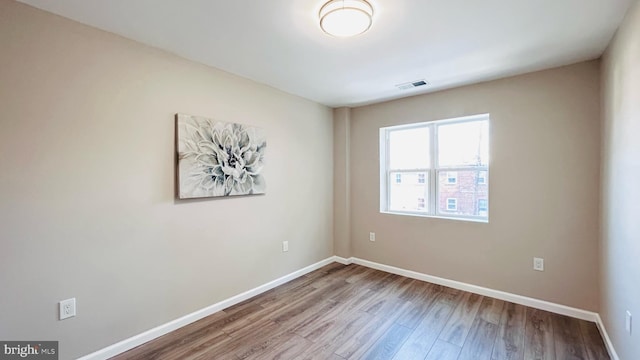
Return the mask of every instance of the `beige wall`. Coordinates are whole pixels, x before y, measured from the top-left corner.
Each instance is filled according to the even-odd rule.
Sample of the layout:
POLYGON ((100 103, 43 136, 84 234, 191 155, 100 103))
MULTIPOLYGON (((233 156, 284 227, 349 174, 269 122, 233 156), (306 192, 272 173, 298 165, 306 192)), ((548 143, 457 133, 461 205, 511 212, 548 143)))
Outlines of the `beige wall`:
POLYGON ((437 276, 589 310, 598 310, 598 211, 600 124, 599 93, 599 61, 593 61, 551 70, 353 109, 351 116, 351 236, 353 256, 437 276), (380 127, 449 118, 482 113, 491 113, 490 216, 489 224, 385 214, 379 212, 379 190, 378 133, 380 127), (545 272, 532 271, 533 256, 545 258, 545 272), (376 231, 376 243, 368 240, 369 231, 376 231))
POLYGON ((350 164, 349 160, 350 148, 350 125, 351 109, 343 107, 334 110, 334 147, 333 151, 334 171, 334 192, 333 196, 334 204, 334 251, 335 255, 347 258, 351 257, 350 224, 351 207, 350 200, 350 164))
POLYGON ((604 117, 602 163, 602 240, 601 249, 602 277, 601 315, 617 352, 621 359, 640 359, 640 271, 640 78, 640 3, 636 3, 627 14, 626 18, 605 54, 602 69, 603 119, 604 117), (627 309, 635 316, 635 327, 631 336, 625 330, 625 318, 627 309))
POLYGON ((8 0, 0 0, 0 227, 0 339, 59 339, 62 360, 83 355, 274 279, 334 254, 356 257, 602 313, 608 331, 622 360, 640 354, 638 331, 632 337, 624 332, 624 311, 640 315, 640 268, 638 164, 640 124, 640 5, 634 5, 603 61, 602 210, 599 217, 600 151, 599 61, 589 62, 471 86, 352 109, 331 109, 264 86, 8 0), (486 224, 383 214, 379 214, 378 129, 385 126, 478 114, 491 113, 490 223, 486 224), (266 196, 216 200, 175 201, 173 116, 177 111, 264 127, 268 137, 266 196), (78 317, 58 322, 57 301, 77 297, 78 317), (532 271, 532 257, 545 257, 545 273, 532 271), (290 252, 281 253, 281 240, 290 241, 290 252), (601 256, 597 244, 602 219, 601 256), (368 232, 376 232, 376 242, 368 242, 368 232), (601 272, 602 296, 596 279, 601 272))
POLYGON ((61 359, 69 359, 91 352, 267 282, 332 255, 333 138, 332 109, 80 24, 7 0, 0 0, 0 246, 0 340, 60 340, 61 359), (218 200, 174 201, 174 113, 180 112, 263 127, 267 134, 267 195, 218 200), (68 320, 57 321, 57 301, 76 296, 79 316, 68 320), (290 252, 281 253, 282 240, 290 241, 290 252))

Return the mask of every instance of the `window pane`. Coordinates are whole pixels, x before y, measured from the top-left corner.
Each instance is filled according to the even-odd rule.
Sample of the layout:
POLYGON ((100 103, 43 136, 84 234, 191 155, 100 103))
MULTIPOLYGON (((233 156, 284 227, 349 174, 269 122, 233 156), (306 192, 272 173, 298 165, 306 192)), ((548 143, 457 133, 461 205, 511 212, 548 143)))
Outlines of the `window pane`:
POLYGON ((438 126, 438 163, 440 167, 481 166, 487 166, 489 159, 489 143, 488 134, 489 123, 486 119, 479 121, 473 121, 454 124, 446 124, 438 126))
POLYGON ((473 216, 488 217, 488 180, 486 177, 486 171, 474 170, 455 171, 456 182, 450 182, 452 175, 450 171, 438 171, 438 213, 445 215, 454 215, 473 216), (484 174, 484 184, 478 181, 484 174))
POLYGON ((426 127, 400 130, 394 130, 389 132, 389 151, 390 169, 422 169, 429 168, 429 157, 430 129, 426 127))
POLYGON ((391 179, 389 189, 389 211, 415 212, 428 212, 428 175, 424 172, 403 172, 401 173, 393 172, 389 175, 391 179))

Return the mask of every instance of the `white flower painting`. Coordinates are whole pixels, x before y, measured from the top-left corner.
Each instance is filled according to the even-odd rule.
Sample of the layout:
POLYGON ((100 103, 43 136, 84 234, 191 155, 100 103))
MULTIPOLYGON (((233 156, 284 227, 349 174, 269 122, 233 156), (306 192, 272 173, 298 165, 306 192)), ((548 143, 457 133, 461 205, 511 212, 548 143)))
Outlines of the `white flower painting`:
POLYGON ((176 114, 176 127, 178 162, 178 195, 179 199, 258 194, 265 194, 265 183, 262 173, 264 162, 266 143, 264 134, 261 129, 234 123, 221 122, 206 118, 180 114, 176 114))

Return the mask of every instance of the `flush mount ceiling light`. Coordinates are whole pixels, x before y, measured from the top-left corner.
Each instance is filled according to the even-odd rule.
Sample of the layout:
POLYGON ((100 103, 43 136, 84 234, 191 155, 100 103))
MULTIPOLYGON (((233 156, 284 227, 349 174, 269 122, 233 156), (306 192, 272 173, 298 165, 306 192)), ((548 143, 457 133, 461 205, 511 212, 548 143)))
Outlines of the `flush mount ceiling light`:
POLYGON ((322 30, 328 34, 338 37, 348 37, 358 35, 364 33, 370 28, 372 23, 373 9, 370 3, 365 0, 332 0, 324 4, 319 13, 320 19, 320 26, 322 30))

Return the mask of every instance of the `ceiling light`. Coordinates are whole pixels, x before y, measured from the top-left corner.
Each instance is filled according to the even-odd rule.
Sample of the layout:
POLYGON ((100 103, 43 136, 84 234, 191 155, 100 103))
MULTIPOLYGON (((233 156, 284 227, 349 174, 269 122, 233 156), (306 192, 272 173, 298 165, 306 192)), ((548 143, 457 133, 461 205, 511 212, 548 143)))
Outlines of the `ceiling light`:
POLYGON ((339 37, 346 37, 358 35, 364 33, 370 28, 372 23, 373 9, 370 3, 365 0, 332 0, 324 4, 319 13, 320 19, 320 26, 325 33, 339 37))

